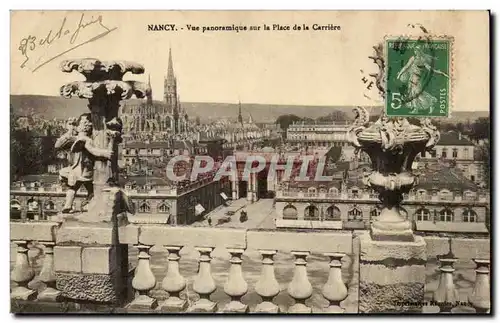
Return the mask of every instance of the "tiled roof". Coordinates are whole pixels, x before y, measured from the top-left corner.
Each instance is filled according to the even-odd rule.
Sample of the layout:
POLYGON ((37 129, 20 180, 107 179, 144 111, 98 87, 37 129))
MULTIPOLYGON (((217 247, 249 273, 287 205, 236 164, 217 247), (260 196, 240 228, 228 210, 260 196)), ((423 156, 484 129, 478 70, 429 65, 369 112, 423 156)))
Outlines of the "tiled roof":
POLYGON ((145 143, 147 142, 141 141, 131 141, 124 144, 124 148, 127 149, 153 149, 166 148, 166 149, 170 148, 171 143, 167 141, 153 141, 148 144, 145 143))
POLYGON ((468 190, 477 191, 478 187, 471 181, 462 175, 461 175, 459 171, 441 164, 436 164, 420 170, 421 173, 419 177, 418 183, 415 187, 415 189, 422 188, 427 190, 434 189, 448 189, 451 191, 457 190, 462 191, 468 190))
POLYGON ((462 135, 454 131, 451 131, 442 133, 439 141, 437 144, 439 146, 474 146, 474 144, 469 140, 462 135))

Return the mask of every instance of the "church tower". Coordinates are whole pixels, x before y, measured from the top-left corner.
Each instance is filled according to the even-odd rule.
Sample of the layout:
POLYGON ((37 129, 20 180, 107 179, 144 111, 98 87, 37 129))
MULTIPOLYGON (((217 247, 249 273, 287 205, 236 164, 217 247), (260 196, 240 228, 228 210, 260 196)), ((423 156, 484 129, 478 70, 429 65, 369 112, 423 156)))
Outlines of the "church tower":
POLYGON ((152 88, 151 85, 151 79, 149 74, 148 76, 148 86, 150 90, 147 94, 147 105, 148 107, 152 107, 153 105, 152 88))
POLYGON ((165 112, 168 113, 173 114, 177 106, 177 81, 174 73, 172 56, 171 49, 169 49, 169 56, 168 63, 167 76, 164 82, 164 101, 166 105, 168 110, 165 112))

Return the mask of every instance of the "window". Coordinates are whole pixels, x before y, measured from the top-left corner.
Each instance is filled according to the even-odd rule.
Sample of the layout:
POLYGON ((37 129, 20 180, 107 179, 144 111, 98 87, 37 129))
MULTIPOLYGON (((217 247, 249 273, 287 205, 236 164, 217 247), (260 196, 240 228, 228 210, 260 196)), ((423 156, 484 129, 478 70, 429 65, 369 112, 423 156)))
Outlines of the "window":
POLYGON ((453 212, 449 209, 444 209, 439 212, 439 221, 448 222, 452 222, 453 220, 453 212))
POLYGON ((139 206, 139 213, 149 213, 151 209, 149 203, 145 201, 143 201, 139 206))
POLYGON ((348 220, 351 221, 362 221, 362 216, 363 214, 361 210, 360 210, 356 207, 355 207, 349 211, 348 212, 348 220))
POLYGON ((53 201, 49 200, 45 203, 45 210, 55 210, 55 203, 53 201))
POLYGON ((297 209, 292 205, 287 205, 283 210, 283 219, 297 219, 297 209))
POLYGON ((417 199, 420 200, 425 200, 426 196, 426 191, 424 190, 418 190, 417 195, 417 199))
POLYGON ((377 207, 373 208, 370 212, 370 219, 373 220, 378 219, 378 218, 380 214, 380 210, 377 207))
POLYGON ((471 209, 465 209, 463 213, 462 214, 463 218, 463 222, 476 222, 477 220, 477 214, 471 209))
POLYGON ((332 205, 328 207, 326 211, 326 216, 325 220, 336 221, 340 221, 341 219, 341 212, 339 208, 333 205, 332 205))
POLYGON ((443 148, 442 150, 441 157, 443 158, 447 158, 447 148, 443 148))
POLYGON ((453 158, 457 158, 458 156, 458 149, 454 148, 452 152, 452 154, 453 158))
POLYGON ((358 198, 359 197, 358 190, 356 189, 354 189, 350 192, 352 193, 352 197, 354 198, 358 198))
POLYGON ((338 189, 335 187, 331 187, 330 189, 329 187, 328 194, 332 196, 337 196, 339 193, 338 189))
POLYGON ((165 202, 161 203, 158 207, 158 212, 163 213, 169 213, 170 211, 170 206, 165 202))
POLYGON ((309 205, 309 206, 305 208, 304 218, 307 220, 313 219, 317 219, 319 216, 319 211, 317 207, 313 205, 309 205))
POLYGON ((463 155, 464 159, 469 159, 469 152, 468 148, 463 148, 463 155))
POLYGON ((430 212, 428 209, 422 208, 418 210, 417 209, 416 214, 415 212, 417 221, 429 221, 430 219, 430 212))

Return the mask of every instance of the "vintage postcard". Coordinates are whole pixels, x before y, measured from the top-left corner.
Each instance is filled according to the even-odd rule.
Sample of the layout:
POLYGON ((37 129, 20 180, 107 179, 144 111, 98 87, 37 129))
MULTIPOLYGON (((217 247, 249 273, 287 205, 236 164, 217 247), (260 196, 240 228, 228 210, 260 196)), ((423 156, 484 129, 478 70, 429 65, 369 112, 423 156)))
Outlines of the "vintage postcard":
POLYGON ((486 11, 11 11, 10 77, 10 281, 11 313, 258 313, 293 314, 464 313, 487 314, 491 312, 490 261, 491 188, 490 169, 490 13, 486 11))

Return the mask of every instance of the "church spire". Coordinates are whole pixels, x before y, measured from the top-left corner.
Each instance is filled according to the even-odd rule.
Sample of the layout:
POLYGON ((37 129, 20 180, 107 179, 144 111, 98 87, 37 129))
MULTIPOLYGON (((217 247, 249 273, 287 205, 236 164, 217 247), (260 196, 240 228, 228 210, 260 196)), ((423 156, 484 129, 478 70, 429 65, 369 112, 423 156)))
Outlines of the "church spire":
POLYGON ((243 124, 243 120, 241 108, 241 103, 240 100, 238 105, 239 105, 238 121, 241 124, 243 124))
POLYGON ((167 79, 167 83, 172 84, 174 84, 175 80, 175 76, 174 73, 172 55, 171 48, 169 48, 169 57, 168 62, 167 79))
POLYGON ((151 81, 150 74, 148 74, 148 84, 149 92, 147 94, 147 104, 148 106, 152 106, 153 104, 152 92, 151 81))

